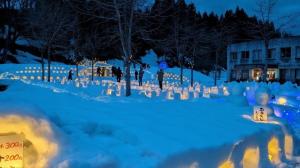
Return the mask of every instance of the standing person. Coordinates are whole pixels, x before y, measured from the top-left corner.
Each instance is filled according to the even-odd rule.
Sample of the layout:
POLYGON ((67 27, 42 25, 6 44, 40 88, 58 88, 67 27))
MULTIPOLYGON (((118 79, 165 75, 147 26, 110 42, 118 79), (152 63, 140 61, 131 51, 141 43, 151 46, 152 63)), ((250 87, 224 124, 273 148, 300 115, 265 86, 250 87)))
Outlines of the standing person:
POLYGON ((144 68, 140 67, 139 74, 139 86, 142 86, 142 81, 144 73, 143 69, 144 68))
POLYGON ((116 73, 117 78, 117 82, 120 82, 121 80, 122 74, 122 72, 119 66, 116 73))
POLYGON ((137 82, 138 78, 138 72, 139 71, 135 70, 135 79, 137 82))
POLYGON ((116 69, 113 65, 111 69, 112 75, 113 78, 116 74, 116 69))
POLYGON ((100 72, 101 70, 99 66, 97 69, 97 75, 100 76, 100 72))
POLYGON ((68 80, 72 80, 73 73, 72 70, 73 69, 69 70, 68 76, 68 80))
POLYGON ((163 79, 164 73, 162 69, 160 69, 157 73, 157 77, 159 82, 159 86, 162 91, 163 88, 163 79))

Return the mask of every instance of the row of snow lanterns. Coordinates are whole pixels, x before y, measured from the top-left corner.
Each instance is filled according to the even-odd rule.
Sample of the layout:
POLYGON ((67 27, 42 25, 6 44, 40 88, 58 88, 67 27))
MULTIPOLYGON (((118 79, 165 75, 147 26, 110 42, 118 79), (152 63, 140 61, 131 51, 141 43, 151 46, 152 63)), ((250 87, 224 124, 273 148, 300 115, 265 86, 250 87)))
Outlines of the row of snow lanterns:
MULTIPOLYGON (((196 83, 194 88, 192 87, 187 87, 183 88, 179 86, 180 85, 175 83, 177 82, 172 82, 164 81, 164 87, 168 89, 166 89, 162 91, 152 82, 153 83, 148 82, 150 81, 144 82, 143 86, 138 86, 138 82, 133 80, 132 84, 132 88, 133 90, 137 90, 141 93, 145 94, 145 96, 150 98, 154 96, 152 95, 160 96, 162 92, 166 92, 166 99, 171 100, 178 99, 185 100, 189 99, 191 93, 193 93, 193 98, 198 98, 200 94, 200 84, 196 83)), ((81 79, 76 79, 75 82, 76 87, 81 87, 81 86, 85 88, 91 83, 93 85, 100 85, 100 82, 98 80, 90 82, 89 78, 83 78, 81 79)), ((203 86, 203 93, 202 97, 209 98, 211 94, 215 94, 215 95, 219 94, 219 88, 217 87, 211 87, 211 88, 203 86)), ((102 86, 105 86, 106 83, 110 84, 109 85, 106 92, 108 96, 112 94, 113 81, 109 80, 103 80, 102 82, 102 86)), ((56 82, 53 80, 60 80, 61 84, 64 85, 67 81, 66 77, 62 77, 56 76, 58 77, 50 77, 50 82, 56 82)), ((41 80, 40 76, 34 77, 36 76, 22 76, 21 78, 25 80, 27 79, 30 80, 35 80, 33 79, 41 80)), ((122 81, 119 85, 114 85, 117 86, 116 92, 122 89, 122 85, 123 86, 125 90, 125 81, 122 81)), ((226 87, 223 87, 223 93, 225 96, 229 95, 228 91, 226 87)), ((64 69, 63 67, 59 68, 53 67, 53 69, 64 69)), ((171 76, 176 77, 175 75, 166 74, 166 76, 171 76)), ((36 69, 35 67, 31 68, 31 67, 27 68, 24 69, 36 69)), ((45 80, 48 77, 44 77, 45 80)), ((117 95, 120 95, 120 91, 119 94, 117 95)))
MULTIPOLYGON (((29 66, 28 68, 28 66, 24 68, 26 70, 22 70, 16 71, 16 75, 17 74, 21 76, 16 76, 12 78, 15 80, 19 79, 28 80, 42 80, 42 77, 40 76, 36 76, 34 75, 42 73, 41 67, 29 66)), ((51 67, 50 68, 51 72, 55 74, 64 74, 64 75, 68 73, 67 69, 66 71, 65 68, 66 67, 53 66, 51 67)), ((65 77, 57 76, 55 77, 51 76, 50 79, 51 82, 55 82, 55 80, 59 81, 63 79, 65 77)), ((48 73, 48 69, 45 69, 45 73, 48 73)), ((44 80, 47 80, 47 76, 44 76, 44 80)))
MULTIPOLYGON (((17 74, 29 73, 33 74, 32 73, 34 74, 35 73, 41 73, 42 71, 41 67, 31 66, 27 67, 25 67, 25 70, 16 71, 17 74)), ((53 73, 69 73, 67 72, 69 71, 65 70, 65 67, 53 66, 51 66, 50 69, 53 73)), ((48 72, 48 68, 45 68, 45 72, 47 73, 48 72)))
MULTIPOLYGON (((40 76, 24 76, 18 77, 18 76, 15 78, 14 79, 32 80, 42 80, 42 77, 40 76)), ((67 78, 65 77, 59 77, 61 76, 52 77, 51 75, 50 80, 51 82, 55 80, 59 80, 58 81, 64 78, 67 78)), ((48 77, 44 76, 44 80, 47 80, 47 78, 48 77)))
MULTIPOLYGON (((168 100, 176 100, 174 99, 186 100, 190 99, 191 94, 193 98, 198 98, 200 97, 201 87, 199 83, 196 83, 194 87, 181 87, 169 86, 164 88, 167 88, 161 91, 157 85, 149 83, 149 82, 144 84, 143 86, 138 86, 138 82, 132 82, 132 89, 135 90, 139 91, 140 94, 144 94, 146 97, 151 98, 155 95, 158 97, 165 93, 165 98, 168 100)), ((105 94, 109 96, 113 95, 113 92, 116 92, 119 96, 123 85, 125 90, 125 83, 123 80, 121 83, 115 84, 111 81, 102 81, 102 86, 107 86, 105 94)), ((217 87, 207 87, 203 86, 203 91, 202 97, 209 98, 211 94, 218 95, 219 93, 219 88, 217 87)), ((229 93, 226 87, 222 87, 223 95, 228 97, 229 93)))
MULTIPOLYGON (((51 66, 50 69, 53 70, 65 70, 65 67, 53 66, 51 66)), ((38 67, 32 66, 34 67, 29 66, 31 67, 25 67, 25 70, 36 70, 36 69, 40 70, 41 68, 42 67, 38 67)))
MULTIPOLYGON (((165 73, 164 76, 166 78, 174 79, 178 79, 179 80, 180 79, 180 75, 175 74, 171 73, 165 73)), ((187 80, 189 79, 185 76, 183 76, 183 80, 187 80)))
MULTIPOLYGON (((20 71, 16 71, 17 74, 29 74, 42 73, 42 71, 40 70, 23 70, 25 71, 22 70, 20 71)), ((52 70, 52 73, 63 74, 65 74, 69 72, 66 70, 52 70)), ((43 71, 46 73, 48 73, 48 70, 43 71)))

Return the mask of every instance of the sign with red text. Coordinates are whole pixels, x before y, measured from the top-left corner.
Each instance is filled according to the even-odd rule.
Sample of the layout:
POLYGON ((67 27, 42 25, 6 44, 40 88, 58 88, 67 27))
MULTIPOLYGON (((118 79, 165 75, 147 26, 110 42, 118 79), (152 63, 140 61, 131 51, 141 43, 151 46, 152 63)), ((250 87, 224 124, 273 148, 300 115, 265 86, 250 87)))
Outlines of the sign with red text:
POLYGON ((23 168, 23 141, 20 135, 8 135, 6 136, 0 136, 0 168, 23 168))

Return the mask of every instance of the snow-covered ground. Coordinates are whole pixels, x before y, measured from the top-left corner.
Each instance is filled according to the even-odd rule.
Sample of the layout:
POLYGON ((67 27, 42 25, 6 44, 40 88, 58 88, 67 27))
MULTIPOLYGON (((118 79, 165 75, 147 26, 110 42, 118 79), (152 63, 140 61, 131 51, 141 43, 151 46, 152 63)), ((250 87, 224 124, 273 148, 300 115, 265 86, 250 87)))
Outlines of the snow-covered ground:
MULTIPOLYGON (((49 83, 37 80, 40 75, 40 65, 36 64, 28 65, 19 65, 7 64, 0 66, 0 83, 8 84, 8 89, 0 94, 0 117, 13 114, 46 120, 49 124, 54 133, 49 138, 59 146, 55 156, 49 163, 49 167, 66 168, 99 167, 112 168, 117 167, 126 168, 179 167, 194 168, 198 167, 215 168, 221 165, 224 160, 231 159, 239 166, 245 149, 254 145, 260 147, 262 153, 261 162, 262 167, 269 167, 266 145, 268 140, 275 135, 282 141, 283 133, 280 126, 271 124, 258 124, 242 116, 252 115, 252 107, 247 104, 252 101, 254 90, 266 84, 248 83, 232 83, 219 86, 217 94, 211 94, 216 91, 211 87, 212 79, 200 73, 195 73, 196 86, 192 88, 187 87, 190 81, 189 71, 185 69, 185 88, 179 89, 179 69, 166 69, 166 78, 169 82, 165 84, 164 92, 149 96, 149 92, 157 90, 157 83, 155 75, 158 68, 154 66, 146 70, 144 88, 138 88, 133 81, 133 95, 129 97, 123 97, 124 86, 116 83, 112 78, 96 78, 94 82, 89 82, 86 77, 75 81, 64 81, 69 69, 76 67, 59 64, 52 66, 53 81, 49 83), (171 87, 174 99, 167 99, 171 87), (121 95, 116 95, 118 86, 121 90, 121 95), (187 91, 189 97, 183 96, 183 90, 187 91), (205 94, 207 87, 209 96, 205 94), (225 91, 229 91, 230 95, 226 95, 225 91), (200 88, 199 93, 196 87, 200 88), (107 91, 111 89, 113 93, 107 91)), ((299 103, 298 96, 300 89, 288 84, 283 86, 274 84, 268 86, 276 96, 274 104, 279 106, 278 114, 286 114, 285 109, 290 104, 278 105, 276 99, 277 95, 293 97, 287 101, 299 103)), ((292 102, 291 108, 298 109, 292 102)))

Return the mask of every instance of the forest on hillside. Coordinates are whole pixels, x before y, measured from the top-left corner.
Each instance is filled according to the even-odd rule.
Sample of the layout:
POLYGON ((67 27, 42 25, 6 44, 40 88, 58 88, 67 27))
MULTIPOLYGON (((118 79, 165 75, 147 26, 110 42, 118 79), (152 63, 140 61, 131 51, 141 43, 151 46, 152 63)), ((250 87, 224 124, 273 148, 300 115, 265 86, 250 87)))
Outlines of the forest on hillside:
POLYGON ((262 31, 270 37, 279 37, 281 33, 276 29, 273 22, 261 20, 255 16, 249 16, 244 9, 238 7, 234 10, 227 10, 224 14, 208 13, 197 10, 194 4, 188 4, 183 0, 157 0, 151 5, 139 0, 92 0, 86 1, 75 0, 0 0, 0 63, 15 62, 14 56, 17 50, 26 51, 38 56, 49 60, 58 60, 67 63, 77 63, 85 58, 93 60, 123 59, 125 64, 140 63, 140 57, 152 49, 171 66, 191 67, 197 70, 210 70, 216 65, 226 68, 226 48, 228 44, 263 38, 262 31), (20 38, 29 40, 33 45, 25 46, 15 43, 20 38))

